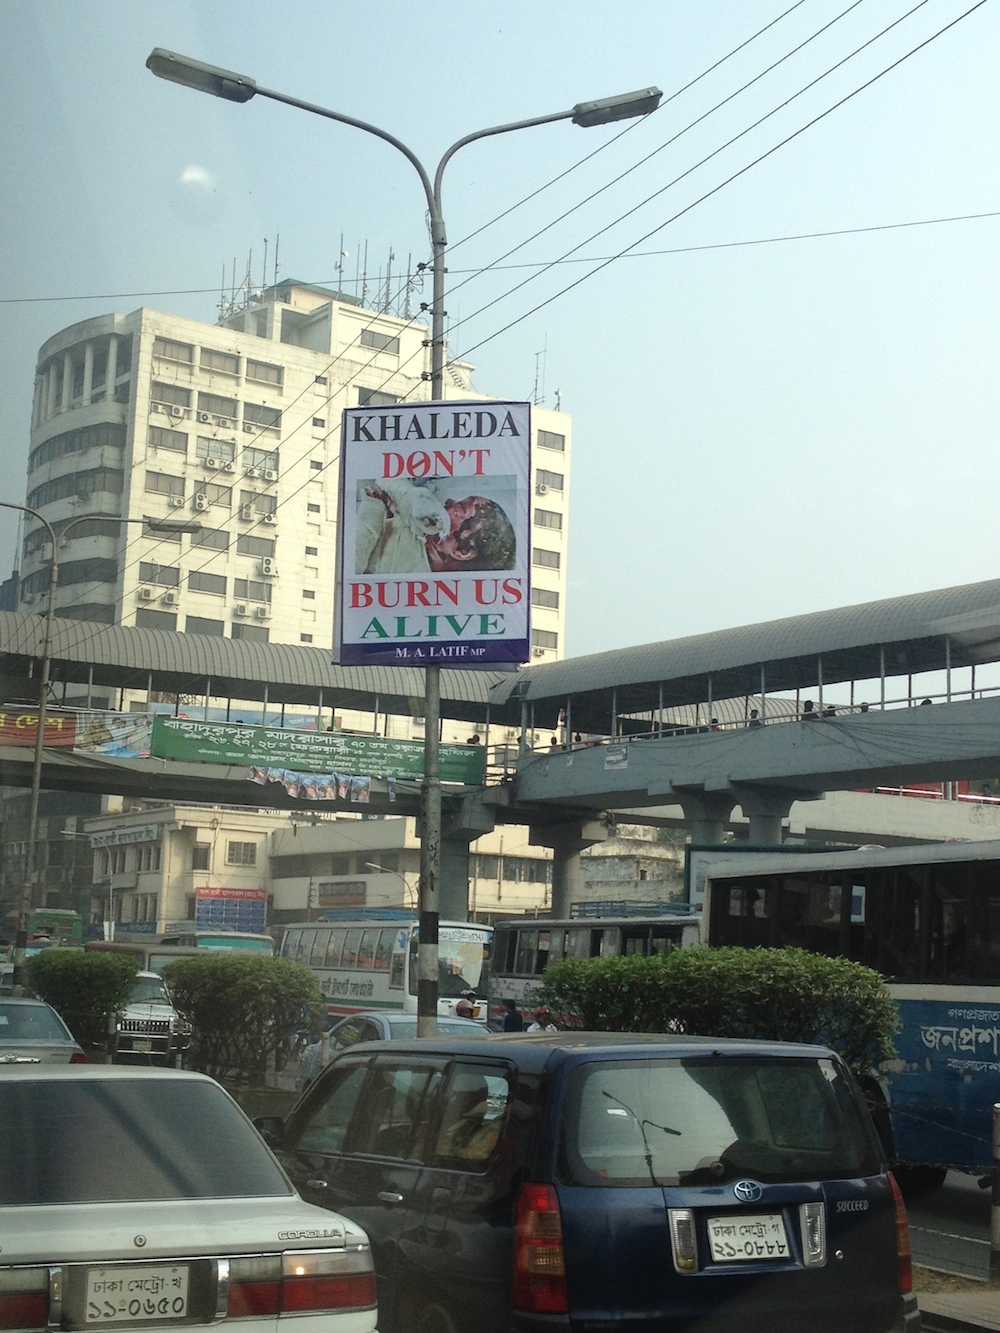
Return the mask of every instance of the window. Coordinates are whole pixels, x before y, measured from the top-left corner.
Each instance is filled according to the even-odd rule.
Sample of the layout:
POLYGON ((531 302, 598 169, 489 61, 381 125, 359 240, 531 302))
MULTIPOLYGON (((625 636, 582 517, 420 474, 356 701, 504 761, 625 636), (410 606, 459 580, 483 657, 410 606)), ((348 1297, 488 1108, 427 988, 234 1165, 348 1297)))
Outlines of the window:
POLYGON ((402 1159, 418 1157, 420 1144, 425 1140, 434 1096, 429 1090, 431 1084, 436 1090, 441 1078, 440 1071, 417 1067, 377 1065, 372 1072, 356 1122, 352 1147, 355 1151, 402 1159))
POLYGON ((235 457, 235 443, 231 441, 226 441, 213 438, 198 436, 196 443, 196 455, 198 459, 205 460, 211 458, 217 460, 221 463, 232 462, 235 457))
POLYGON ((265 627, 238 623, 234 623, 232 627, 231 636, 233 640, 240 640, 264 642, 269 642, 269 630, 265 627))
POLYGON ((116 469, 96 468, 59 476, 37 487, 29 494, 26 502, 29 507, 39 508, 55 500, 76 496, 87 497, 101 491, 120 495, 123 489, 123 472, 116 469))
POLYGON ((532 563, 538 566, 552 568, 558 570, 561 564, 560 553, 539 548, 534 548, 532 554, 532 563))
POLYGON ((227 847, 226 863, 230 865, 245 866, 256 866, 257 844, 251 841, 238 841, 228 840, 227 847))
POLYGON ((563 520, 562 514, 554 511, 550 511, 536 508, 534 515, 534 525, 547 528, 558 531, 562 531, 563 520))
POLYGON ((562 492, 564 488, 564 474, 543 469, 537 469, 536 474, 536 481, 538 486, 544 486, 553 491, 562 492))
POLYGON ((302 589, 302 595, 304 599, 315 599, 316 595, 315 590, 309 589, 302 589))
POLYGON ((558 633, 540 629, 532 629, 532 646, 554 650, 558 650, 558 633))
POLYGON ((321 505, 313 503, 307 503, 307 513, 314 513, 318 514, 321 513, 321 505))
POLYGON ((260 382, 275 385, 280 387, 283 383, 283 370, 281 366, 247 358, 245 374, 246 378, 260 382))
POLYGON ((249 491, 240 491, 240 509, 251 508, 257 515, 275 514, 278 506, 277 496, 271 494, 260 494, 249 491))
POLYGON ((232 487, 210 482, 206 482, 201 485, 200 491, 206 496, 209 504, 227 508, 232 508, 232 487))
POLYGON ((482 1170, 496 1149, 505 1120, 510 1090, 503 1068, 456 1063, 450 1072, 448 1085, 442 1104, 444 1109, 435 1147, 435 1156, 482 1170))
POLYGON ((200 357, 200 363, 202 371, 213 371, 233 375, 239 375, 239 357, 233 354, 202 347, 200 357))
POLYGON ((309 644, 313 643, 313 635, 309 634, 300 634, 300 642, 303 643, 309 644))
POLYGON ((156 472, 147 471, 145 475, 144 490, 148 492, 183 497, 184 493, 184 477, 156 472))
POLYGON ((554 433, 549 431, 539 430, 537 433, 537 444, 541 447, 562 452, 565 452, 565 435, 554 433))
POLYGON ((236 598, 268 603, 272 601, 272 585, 264 580, 254 580, 242 578, 236 578, 233 582, 233 593, 236 598))
POLYGON ((376 390, 358 387, 358 405, 375 407, 392 405, 401 401, 400 396, 376 390))
POLYGON ((308 558, 310 556, 317 557, 318 555, 318 548, 313 546, 305 546, 305 554, 308 558))
POLYGON ((224 637, 224 621, 189 615, 186 618, 185 629, 187 633, 219 637, 224 637))
POLYGON ((298 1134, 295 1150, 307 1153, 335 1154, 343 1151, 351 1121, 357 1109, 358 1101, 368 1070, 367 1063, 344 1067, 332 1082, 327 1082, 328 1093, 313 1110, 298 1134))
POLYGON ((229 534, 224 530, 218 530, 203 527, 200 531, 191 534, 191 546, 206 547, 219 550, 227 550, 229 545, 229 534))
POLYGON ((197 571, 191 571, 188 576, 188 584, 189 590, 225 596, 227 588, 227 580, 225 576, 197 571))
POLYGON ((322 460, 314 459, 310 459, 310 468, 314 471, 322 471, 324 467, 322 460))
POLYGON ((280 429, 282 415, 280 410, 263 404, 254 404, 249 402, 244 404, 243 419, 245 423, 255 424, 263 428, 280 429))
POLYGON ((253 467, 261 469, 278 471, 279 466, 279 453, 275 450, 270 450, 253 447, 246 447, 243 451, 242 461, 245 468, 253 467))
POLYGON ((92 448, 111 447, 123 450, 126 438, 126 428, 120 424, 105 423, 67 432, 53 437, 39 445, 30 455, 28 468, 29 472, 41 465, 73 453, 84 452, 92 448))
POLYGON ((275 550, 275 542, 271 539, 245 534, 237 537, 237 554, 261 557, 273 557, 275 550))
POLYGON ((140 562, 139 569, 139 579, 140 583, 155 584, 159 586, 175 588, 180 585, 180 570, 175 567, 162 565, 152 562, 140 562))
POLYGON ((177 618, 175 614, 151 609, 140 608, 136 613, 135 627, 150 629, 176 631, 177 618))
MULTIPOLYGON (((313 426, 319 428, 325 428, 326 423, 325 418, 317 417, 313 417, 312 422, 313 426)), ((322 465, 320 464, 313 463, 313 467, 322 465)))
POLYGON ((316 375, 314 381, 315 383, 323 385, 328 385, 328 377, 321 375, 316 375))
POLYGON ((155 449, 165 449, 187 454, 188 438, 187 433, 159 427, 151 426, 148 432, 148 445, 155 449))
POLYGON ((194 357, 194 346, 162 337, 155 337, 153 345, 153 356, 186 364, 193 365, 194 357))
POLYGON ((559 593, 554 591, 533 586, 531 599, 532 605, 536 606, 549 608, 558 610, 559 605, 559 593))
POLYGON ((398 356, 400 348, 400 341, 398 337, 385 334, 372 329, 363 329, 360 334, 359 343, 361 347, 368 348, 398 356))
POLYGON ((237 399, 210 393, 199 392, 197 400, 199 412, 214 414, 231 419, 237 415, 237 399))
POLYGON ((206 843, 195 843, 192 852, 192 870, 209 870, 211 861, 211 845, 206 843))
POLYGON ((151 388, 151 397, 152 401, 186 408, 190 406, 191 394, 189 390, 180 386, 153 381, 151 388))

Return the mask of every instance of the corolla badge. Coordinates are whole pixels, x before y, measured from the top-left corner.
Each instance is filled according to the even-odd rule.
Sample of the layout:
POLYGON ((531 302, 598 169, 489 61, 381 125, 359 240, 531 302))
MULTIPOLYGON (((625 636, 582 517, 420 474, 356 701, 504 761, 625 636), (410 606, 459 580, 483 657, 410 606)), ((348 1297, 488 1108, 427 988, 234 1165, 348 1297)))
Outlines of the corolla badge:
POLYGON ((763 1189, 759 1184, 750 1180, 739 1180, 733 1186, 735 1196, 743 1202, 754 1203, 762 1199, 763 1189))

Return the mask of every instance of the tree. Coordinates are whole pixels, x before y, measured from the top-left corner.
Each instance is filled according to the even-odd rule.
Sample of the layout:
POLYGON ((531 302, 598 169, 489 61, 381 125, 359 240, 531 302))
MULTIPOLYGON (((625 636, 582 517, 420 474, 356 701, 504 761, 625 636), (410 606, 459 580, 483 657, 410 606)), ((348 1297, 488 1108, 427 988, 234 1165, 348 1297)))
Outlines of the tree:
POLYGON ((137 960, 133 955, 57 948, 50 948, 28 959, 25 965, 25 977, 28 987, 60 1014, 81 1046, 94 1048, 105 1047, 114 1016, 126 1007, 139 968, 137 960))

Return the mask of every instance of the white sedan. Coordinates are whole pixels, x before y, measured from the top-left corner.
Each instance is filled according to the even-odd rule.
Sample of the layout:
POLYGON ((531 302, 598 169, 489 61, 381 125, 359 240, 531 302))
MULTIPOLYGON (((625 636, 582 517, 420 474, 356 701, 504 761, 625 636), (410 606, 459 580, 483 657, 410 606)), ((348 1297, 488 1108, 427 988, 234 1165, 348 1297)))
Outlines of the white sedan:
POLYGON ((223 1089, 208 1077, 177 1071, 96 1066, 81 1068, 12 1065, 0 1070, 0 1330, 142 1330, 146 1333, 238 1321, 250 1333, 278 1333, 279 1325, 294 1318, 296 1333, 372 1333, 376 1328, 375 1279, 366 1233, 347 1219, 304 1202, 245 1116, 223 1089))

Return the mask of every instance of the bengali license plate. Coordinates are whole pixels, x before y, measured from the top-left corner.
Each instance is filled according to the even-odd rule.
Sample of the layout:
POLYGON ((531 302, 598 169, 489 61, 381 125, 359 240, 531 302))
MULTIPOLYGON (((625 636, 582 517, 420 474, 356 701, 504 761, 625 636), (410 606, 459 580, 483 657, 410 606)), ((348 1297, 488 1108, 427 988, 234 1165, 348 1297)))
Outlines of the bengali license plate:
POLYGON ((737 1262, 789 1258, 790 1251, 782 1214, 743 1214, 708 1218, 707 1224, 711 1258, 717 1262, 737 1262))
POLYGON ((189 1267, 185 1264, 90 1268, 87 1274, 85 1324, 131 1324, 154 1320, 158 1322, 184 1319, 188 1312, 189 1267))
POLYGON ((132 1049, 136 1052, 145 1052, 147 1053, 152 1051, 152 1041, 148 1038, 133 1038, 132 1049))

